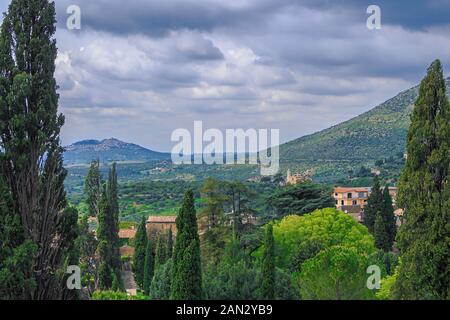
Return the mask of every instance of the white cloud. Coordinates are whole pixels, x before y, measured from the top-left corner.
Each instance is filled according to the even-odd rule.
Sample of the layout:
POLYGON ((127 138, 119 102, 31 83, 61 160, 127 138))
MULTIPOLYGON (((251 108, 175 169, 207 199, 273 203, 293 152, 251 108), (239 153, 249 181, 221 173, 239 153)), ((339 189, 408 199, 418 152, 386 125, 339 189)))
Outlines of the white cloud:
MULTIPOLYGON (((322 129, 361 113, 420 81, 429 63, 436 58, 441 58, 446 69, 450 68, 450 24, 429 25, 425 28, 412 28, 410 24, 384 24, 381 30, 371 31, 365 27, 366 12, 350 1, 346 6, 328 8, 320 1, 306 1, 303 5, 296 1, 251 0, 247 1, 181 1, 176 8, 166 2, 138 0, 126 6, 116 1, 91 2, 80 0, 86 27, 80 32, 71 32, 59 27, 57 35, 59 51, 56 76, 60 89, 62 110, 66 115, 66 122, 63 132, 64 144, 83 138, 102 138, 114 136, 161 150, 171 150, 170 132, 179 127, 191 128, 194 120, 203 120, 207 126, 221 128, 280 128, 283 141, 322 129)), ((66 0, 56 4, 62 7, 66 0)))

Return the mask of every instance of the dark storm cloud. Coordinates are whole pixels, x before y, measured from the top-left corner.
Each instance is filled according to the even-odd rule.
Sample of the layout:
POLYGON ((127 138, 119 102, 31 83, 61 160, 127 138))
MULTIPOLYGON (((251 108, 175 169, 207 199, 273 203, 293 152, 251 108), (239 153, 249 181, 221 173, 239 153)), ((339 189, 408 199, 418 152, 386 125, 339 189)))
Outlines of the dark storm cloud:
MULTIPOLYGON (((56 76, 60 89, 60 105, 67 119, 63 132, 65 144, 83 138, 101 138, 114 136, 162 150, 170 150, 170 131, 180 127, 191 128, 193 120, 201 120, 216 128, 255 127, 280 128, 283 141, 325 128, 365 111, 420 81, 430 62, 436 58, 442 59, 445 71, 450 69, 450 0, 411 1, 387 0, 380 1, 358 0, 337 1, 323 0, 127 0, 56 0, 58 26, 57 39, 59 51, 56 76), (66 30, 67 7, 74 4, 80 5, 82 17, 82 31, 66 30), (367 7, 374 3, 381 7, 382 30, 370 30, 366 28, 367 7)), ((0 0, 0 9, 6 9, 6 0, 0 0)))
POLYGON ((351 20, 365 19, 366 9, 369 5, 375 4, 380 6, 384 24, 399 25, 410 29, 419 30, 438 25, 445 25, 449 23, 450 1, 446 0, 380 0, 376 1, 368 0, 348 0, 340 1, 318 0, 259 0, 223 1, 209 0, 205 1, 187 0, 132 0, 128 1, 118 0, 60 0, 56 2, 59 25, 63 26, 67 17, 66 8, 73 4, 79 5, 83 13, 83 24, 87 27, 97 30, 126 35, 140 33, 155 36, 165 36, 171 30, 179 30, 186 29, 206 31, 211 31, 216 28, 235 26, 264 25, 273 14, 281 10, 297 7, 303 7, 326 12, 340 12, 345 11, 352 14, 351 20))
POLYGON ((147 0, 132 0, 128 1, 118 0, 76 0, 62 0, 57 2, 57 13, 60 26, 64 24, 66 16, 66 8, 72 4, 78 5, 83 13, 83 22, 85 26, 96 30, 109 32, 117 34, 145 34, 153 36, 165 36, 171 30, 180 30, 184 29, 210 31, 216 27, 233 25, 248 21, 255 21, 279 6, 294 2, 293 0, 270 1, 266 0, 252 1, 245 0, 239 1, 218 1, 174 0, 170 1, 158 0, 151 1, 147 0))

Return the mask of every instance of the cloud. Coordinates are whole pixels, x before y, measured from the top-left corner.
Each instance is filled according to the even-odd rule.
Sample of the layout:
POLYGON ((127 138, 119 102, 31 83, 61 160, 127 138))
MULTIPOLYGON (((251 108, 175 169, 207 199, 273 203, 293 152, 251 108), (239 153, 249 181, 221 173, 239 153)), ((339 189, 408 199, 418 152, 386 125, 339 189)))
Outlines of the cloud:
MULTIPOLYGON (((112 136, 161 150, 171 150, 170 133, 177 128, 191 128, 194 120, 203 120, 206 126, 218 128, 279 128, 283 142, 327 127, 366 111, 403 90, 418 83, 432 60, 440 57, 446 70, 450 69, 450 2, 446 0, 416 1, 378 1, 382 15, 382 30, 368 30, 366 26, 367 8, 371 1, 361 0, 336 1, 318 0, 242 0, 238 1, 198 0, 129 0, 57 0, 56 4, 58 24, 56 36, 59 50, 56 75, 59 86, 61 110, 66 114, 66 123, 63 129, 63 143, 69 143, 86 138, 103 138, 112 136), (67 7, 73 4, 81 6, 82 31, 66 30, 67 7)), ((7 8, 2 0, 0 9, 7 8)))

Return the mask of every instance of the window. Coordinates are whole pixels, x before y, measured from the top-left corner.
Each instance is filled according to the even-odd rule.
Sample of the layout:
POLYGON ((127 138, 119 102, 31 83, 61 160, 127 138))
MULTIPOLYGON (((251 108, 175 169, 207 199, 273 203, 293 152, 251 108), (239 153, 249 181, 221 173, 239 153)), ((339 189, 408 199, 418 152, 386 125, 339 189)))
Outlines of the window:
POLYGON ((338 204, 338 200, 335 200, 335 204, 337 205, 338 204))
POLYGON ((347 198, 351 199, 352 197, 352 193, 348 193, 347 196, 347 198))
POLYGON ((357 201, 355 200, 353 200, 352 203, 353 205, 357 205, 357 201))
POLYGON ((341 205, 344 205, 344 200, 341 200, 341 205))

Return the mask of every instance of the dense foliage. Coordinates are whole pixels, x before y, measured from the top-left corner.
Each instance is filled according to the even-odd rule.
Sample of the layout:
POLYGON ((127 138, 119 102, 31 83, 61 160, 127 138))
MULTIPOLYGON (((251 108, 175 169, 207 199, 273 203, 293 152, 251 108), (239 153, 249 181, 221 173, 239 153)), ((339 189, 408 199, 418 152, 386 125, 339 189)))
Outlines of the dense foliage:
POLYGON ((313 258, 308 260, 302 265, 300 277, 300 281, 301 295, 303 299, 349 300, 356 300, 373 298, 373 292, 367 288, 366 283, 367 277, 366 270, 370 263, 367 257, 363 254, 359 253, 354 247, 340 246, 333 246, 322 251, 313 258))
POLYGON ((314 211, 316 209, 320 209, 334 206, 334 201, 331 196, 332 193, 330 188, 318 184, 310 183, 302 183, 294 185, 280 188, 268 197, 268 206, 273 212, 274 217, 280 218, 290 214, 299 214, 299 215, 314 211))
POLYGON ((196 212, 194 204, 194 196, 192 190, 188 190, 185 194, 182 206, 176 220, 177 232, 177 237, 173 254, 172 280, 171 293, 171 298, 179 300, 197 300, 202 298, 202 283, 200 249, 200 243, 198 231, 196 212))
POLYGON ((99 212, 99 205, 101 193, 101 176, 99 167, 100 167, 99 161, 96 160, 92 162, 85 180, 85 186, 84 193, 86 196, 86 201, 89 210, 88 213, 91 216, 98 216, 99 212))
POLYGON ((320 251, 325 248, 337 245, 353 247, 360 253, 370 254, 375 251, 373 238, 365 227, 361 225, 350 216, 340 211, 330 208, 326 208, 301 216, 291 215, 274 224, 273 229, 276 250, 277 254, 276 259, 276 263, 279 267, 288 268, 293 271, 298 270, 301 264, 308 259, 313 257, 320 251))
POLYGON ((22 292, 23 298, 34 299, 60 299, 64 297, 64 263, 73 249, 76 232, 70 232, 76 228, 76 218, 73 219, 72 211, 66 211, 66 197, 63 184, 66 174, 62 161, 63 150, 60 144, 60 130, 64 122, 64 117, 58 113, 58 98, 56 82, 54 76, 57 51, 54 35, 56 30, 55 5, 46 0, 12 0, 2 23, 0 34, 0 133, 2 156, 2 174, 12 201, 10 223, 23 235, 23 239, 14 239, 20 243, 13 243, 7 259, 0 264, 17 265, 21 269, 17 277, 25 281, 18 281, 16 291, 22 292))
POLYGON ((382 190, 380 187, 380 182, 378 176, 374 175, 371 193, 368 198, 368 202, 364 209, 363 222, 374 236, 376 247, 385 251, 386 252, 391 251, 395 240, 397 226, 391 197, 389 193, 389 189, 387 184, 382 190))
POLYGON ((107 184, 104 185, 99 207, 98 224, 97 235, 99 243, 98 250, 100 258, 99 277, 100 288, 104 290, 113 288, 113 285, 120 289, 121 285, 120 275, 121 265, 119 250, 119 240, 118 236, 119 226, 119 212, 117 190, 117 176, 115 163, 110 170, 107 184))
POLYGON ((153 245, 152 240, 148 239, 145 253, 144 268, 144 273, 143 290, 145 295, 147 296, 150 294, 150 290, 152 279, 154 275, 155 261, 153 245))
POLYGON ((135 248, 135 253, 133 257, 133 268, 135 279, 139 287, 142 288, 144 287, 144 272, 145 258, 148 239, 147 235, 146 226, 146 221, 143 216, 141 222, 139 225, 135 236, 135 240, 134 244, 135 248))
POLYGON ((396 298, 417 299, 445 299, 449 297, 450 275, 448 268, 449 260, 450 193, 449 178, 450 159, 449 154, 450 144, 450 109, 449 102, 445 93, 445 84, 442 68, 440 61, 436 60, 431 65, 426 76, 421 82, 419 90, 419 96, 415 104, 407 139, 407 148, 408 158, 400 179, 398 201, 399 206, 405 209, 404 216, 404 223, 401 227, 397 238, 402 260, 394 290, 396 298))
POLYGON ((261 284, 262 296, 264 299, 273 300, 275 297, 275 284, 276 280, 275 278, 276 274, 275 263, 275 247, 273 233, 273 228, 272 224, 269 224, 266 229, 265 235, 263 252, 262 259, 262 282, 261 284))

